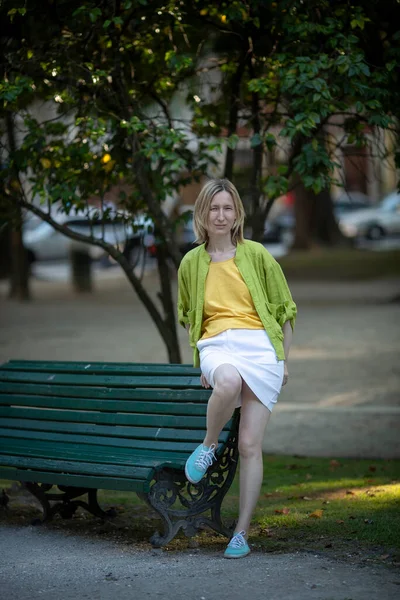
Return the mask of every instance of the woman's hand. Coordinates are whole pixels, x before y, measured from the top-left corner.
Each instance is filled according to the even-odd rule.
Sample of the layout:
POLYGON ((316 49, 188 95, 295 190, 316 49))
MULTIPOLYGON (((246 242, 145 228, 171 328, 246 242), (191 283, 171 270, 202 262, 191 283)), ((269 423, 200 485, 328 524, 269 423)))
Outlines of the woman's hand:
POLYGON ((288 376, 289 378, 287 363, 288 362, 284 361, 284 374, 283 379, 282 386, 286 385, 286 384, 288 381, 288 376))
POLYGON ((200 380, 202 387, 206 388, 206 389, 210 388, 210 385, 207 380, 203 374, 201 374, 200 380))

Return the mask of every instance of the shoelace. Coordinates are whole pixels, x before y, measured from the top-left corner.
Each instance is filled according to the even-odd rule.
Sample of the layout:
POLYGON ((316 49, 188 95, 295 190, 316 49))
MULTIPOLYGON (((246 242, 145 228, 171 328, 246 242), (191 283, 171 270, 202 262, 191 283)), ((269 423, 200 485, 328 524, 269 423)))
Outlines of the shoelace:
POLYGON ((234 535, 229 544, 230 547, 237 548, 243 547, 246 543, 246 541, 244 537, 245 533, 245 531, 241 531, 234 535))
POLYGON ((210 467, 215 459, 215 455, 214 453, 216 446, 217 445, 213 444, 206 450, 202 450, 198 458, 195 463, 195 466, 200 469, 205 469, 206 471, 208 467, 210 467))

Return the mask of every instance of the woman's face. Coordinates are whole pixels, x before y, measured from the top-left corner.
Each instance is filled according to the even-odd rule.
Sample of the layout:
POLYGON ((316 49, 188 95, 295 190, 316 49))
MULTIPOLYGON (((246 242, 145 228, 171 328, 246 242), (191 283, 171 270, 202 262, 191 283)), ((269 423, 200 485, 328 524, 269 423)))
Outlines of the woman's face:
POLYGON ((231 232, 236 218, 236 213, 233 200, 229 192, 221 191, 214 195, 211 202, 209 211, 207 227, 209 236, 219 236, 226 235, 231 232))

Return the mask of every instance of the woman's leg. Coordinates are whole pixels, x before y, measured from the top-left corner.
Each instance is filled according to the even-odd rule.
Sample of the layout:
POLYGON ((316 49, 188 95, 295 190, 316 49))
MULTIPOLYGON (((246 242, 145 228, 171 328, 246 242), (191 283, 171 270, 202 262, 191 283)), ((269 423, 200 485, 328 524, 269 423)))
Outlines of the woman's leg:
POLYGON ((218 438, 221 431, 232 415, 237 405, 237 400, 242 388, 242 379, 239 373, 235 367, 229 364, 223 364, 216 369, 214 375, 214 388, 209 400, 207 410, 207 432, 203 444, 209 448, 212 444, 218 445, 218 438))
POLYGON ((266 426, 269 420, 271 413, 267 407, 258 399, 243 380, 242 391, 242 403, 238 445, 240 457, 240 503, 239 518, 234 532, 245 531, 247 536, 252 516, 259 497, 263 476, 262 444, 266 426))

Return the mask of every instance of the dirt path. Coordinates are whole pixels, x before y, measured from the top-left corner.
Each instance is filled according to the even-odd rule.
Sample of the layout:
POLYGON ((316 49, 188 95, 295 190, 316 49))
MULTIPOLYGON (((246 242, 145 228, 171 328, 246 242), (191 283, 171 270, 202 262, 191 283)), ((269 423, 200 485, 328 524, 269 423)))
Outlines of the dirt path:
POLYGON ((0 567, 1 596, 8 600, 31 600, 40 598, 44 600, 74 600, 79 597, 94 600, 131 600, 135 598, 165 598, 173 600, 238 600, 250 594, 252 600, 352 600, 378 599, 397 600, 400 592, 400 574, 381 566, 364 568, 351 562, 340 562, 310 553, 273 554, 254 552, 240 561, 225 561, 220 553, 191 551, 177 552, 139 550, 133 545, 119 545, 115 542, 88 539, 33 527, 20 528, 4 527, 0 529, 2 556, 0 567))

